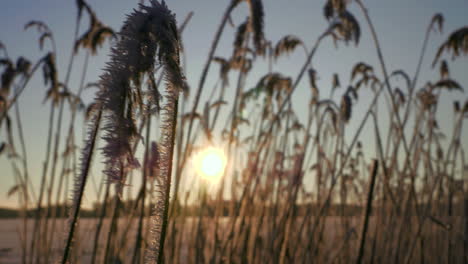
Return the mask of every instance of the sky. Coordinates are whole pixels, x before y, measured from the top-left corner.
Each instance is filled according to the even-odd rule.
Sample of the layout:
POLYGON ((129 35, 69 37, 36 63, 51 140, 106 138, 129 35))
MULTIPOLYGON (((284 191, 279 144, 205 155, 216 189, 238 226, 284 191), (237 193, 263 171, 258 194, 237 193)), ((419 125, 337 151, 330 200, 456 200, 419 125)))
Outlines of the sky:
MULTIPOLYGON (((438 68, 432 70, 431 63, 437 49, 452 31, 468 24, 467 12, 468 0, 373 0, 363 0, 377 31, 389 72, 402 68, 412 76, 415 71, 427 26, 435 13, 441 12, 445 18, 443 35, 432 33, 417 88, 423 86, 426 80, 434 81, 439 78, 438 68)), ((37 42, 39 35, 35 30, 23 31, 24 25, 31 20, 40 20, 46 23, 54 33, 58 52, 59 79, 63 81, 71 51, 77 10, 74 0, 0 0, 0 40, 7 47, 9 56, 14 59, 23 56, 34 62, 45 55, 50 46, 46 44, 44 50, 40 50, 37 42)), ((228 0, 167 0, 167 6, 174 12, 179 23, 193 10, 194 15, 182 36, 186 53, 186 77, 191 88, 195 90, 213 38, 227 4, 228 0)), ((324 1, 312 0, 264 0, 265 14, 265 37, 275 43, 285 35, 298 35, 310 50, 316 38, 326 29, 328 23, 321 14, 324 1)), ((377 74, 381 75, 375 48, 363 15, 353 2, 349 8, 361 24, 362 36, 359 46, 340 44, 337 50, 330 39, 323 41, 311 63, 318 72, 319 77, 318 86, 324 89, 323 95, 328 95, 332 77, 335 72, 339 74, 342 86, 347 86, 351 69, 356 62, 363 61, 374 66, 377 74)), ((49 105, 43 103, 46 90, 40 72, 31 81, 19 101, 28 151, 29 169, 34 185, 38 186, 46 142, 49 105)), ((103 23, 117 30, 122 26, 125 16, 137 7, 137 0, 89 0, 88 2, 103 23)), ((0 158, 0 206, 16 206, 17 198, 7 198, 7 191, 14 183, 10 162, 3 154, 0 158)), ((300 49, 292 54, 279 60, 274 70, 295 78, 306 57, 300 49)), ((464 102, 468 97, 462 93, 443 94, 439 119, 443 128, 450 128, 452 123, 452 101, 456 99, 464 102)), ((108 56, 109 45, 105 44, 97 56, 92 56, 86 78, 88 83, 98 80, 108 56)), ((461 57, 449 64, 452 78, 457 80, 463 87, 468 88, 468 59, 461 57)), ((311 92, 304 77, 293 97, 296 112, 306 111, 311 92)), ((231 54, 235 28, 228 26, 223 35, 216 55, 231 54)), ((85 53, 80 52, 74 64, 69 86, 73 91, 77 90, 85 53)), ((252 87, 266 71, 266 66, 259 66, 249 75, 247 87, 252 87)), ((248 14, 246 5, 242 3, 232 16, 235 25, 242 23, 248 14)), ((207 90, 212 87, 218 75, 218 65, 212 65, 206 86, 207 90)), ((363 107, 354 109, 353 119, 360 121, 367 104, 363 103, 363 107)), ((371 93, 363 91, 360 95, 361 102, 369 102, 371 93)), ((84 93, 85 103, 91 102, 94 91, 90 90, 84 93)), ((87 27, 87 16, 81 26, 81 34, 87 27)), ((355 130, 358 122, 350 122, 350 130, 355 130)), ((468 136, 462 142, 466 150, 468 146, 468 136)), ((5 132, 0 130, 0 142, 5 138, 5 132)), ((210 96, 206 91, 202 96, 202 102, 210 96)), ((79 119, 77 133, 82 129, 79 119)))

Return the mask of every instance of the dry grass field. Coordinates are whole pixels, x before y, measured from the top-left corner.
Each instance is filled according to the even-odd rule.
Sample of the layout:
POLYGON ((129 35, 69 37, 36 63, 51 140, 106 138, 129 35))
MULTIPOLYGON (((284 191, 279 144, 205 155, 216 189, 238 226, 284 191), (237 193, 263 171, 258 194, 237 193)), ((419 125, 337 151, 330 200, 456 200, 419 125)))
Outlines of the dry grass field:
MULTIPOLYGON (((310 42, 290 33, 274 40, 268 38, 265 6, 275 4, 260 0, 225 0, 225 10, 212 13, 221 19, 207 43, 209 50, 195 79, 187 66, 191 40, 183 38, 188 31, 205 31, 190 26, 194 13, 174 15, 171 1, 140 1, 122 22, 121 29, 107 26, 88 0, 76 0, 75 26, 67 67, 60 67, 57 62, 56 36, 45 21, 25 21, 24 34, 37 34, 41 58, 10 57, 8 51, 16 48, 0 43, 0 176, 15 179, 6 196, 17 199, 16 218, 0 220, 0 263, 403 263, 468 263, 468 164, 464 153, 468 143, 464 126, 468 117, 468 100, 464 93, 467 78, 451 73, 466 62, 468 51, 468 26, 443 27, 450 15, 437 13, 427 19, 427 26, 421 29, 421 46, 411 59, 417 69, 405 70, 407 66, 390 64, 382 48, 399 44, 380 42, 388 32, 378 30, 373 22, 383 17, 373 17, 364 0, 326 0, 310 15, 323 17, 326 26, 314 34, 315 40, 310 42), (49 111, 39 127, 47 131, 44 137, 25 138, 24 108, 33 111, 21 101, 34 86, 45 86, 42 111, 49 111), (373 56, 349 63, 346 74, 314 62, 327 45, 334 46, 337 54, 344 54, 343 48, 359 46, 364 39, 373 56), (106 63, 96 80, 88 80, 89 68, 98 54, 106 54, 106 63), (299 52, 302 56, 294 61, 299 70, 292 73, 279 70, 279 64, 299 52), (228 52, 220 53, 220 47, 228 34, 233 40, 228 52), (31 169, 33 162, 40 163, 40 169, 31 169), (331 80, 323 80, 322 76, 332 76, 331 80), (444 41, 434 43, 434 36, 444 41)), ((342 55, 329 54, 329 60, 343 64, 342 55)))

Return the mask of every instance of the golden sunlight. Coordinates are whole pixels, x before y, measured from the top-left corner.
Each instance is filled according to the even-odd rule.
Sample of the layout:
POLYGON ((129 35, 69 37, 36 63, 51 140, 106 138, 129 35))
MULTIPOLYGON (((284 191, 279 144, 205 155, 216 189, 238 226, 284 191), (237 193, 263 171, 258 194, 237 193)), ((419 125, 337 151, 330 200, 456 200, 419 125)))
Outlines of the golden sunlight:
POLYGON ((217 182, 221 177, 224 171, 226 164, 226 158, 224 153, 221 149, 210 147, 203 150, 196 156, 195 161, 195 166, 198 173, 205 179, 211 182, 217 182))

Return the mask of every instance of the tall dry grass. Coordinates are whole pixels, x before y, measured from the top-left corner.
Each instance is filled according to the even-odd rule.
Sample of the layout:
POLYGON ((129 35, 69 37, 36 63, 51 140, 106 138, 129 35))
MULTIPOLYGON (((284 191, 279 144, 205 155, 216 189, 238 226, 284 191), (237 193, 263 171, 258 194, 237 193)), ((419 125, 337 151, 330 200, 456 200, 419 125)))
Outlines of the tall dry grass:
POLYGON ((77 13, 73 47, 63 81, 55 59, 57 51, 53 33, 43 21, 31 21, 24 27, 38 29, 39 45, 46 54, 35 63, 21 56, 14 62, 2 43, 0 106, 1 156, 10 159, 15 183, 8 195, 18 195, 21 224, 18 233, 21 250, 20 263, 49 263, 60 259, 61 263, 430 263, 468 263, 468 197, 465 182, 467 165, 463 145, 463 125, 468 113, 468 101, 454 101, 453 126, 447 136, 438 125, 441 97, 446 93, 463 93, 462 85, 451 78, 447 54, 460 61, 468 53, 468 32, 466 26, 451 32, 435 54, 426 54, 431 35, 442 33, 444 17, 437 13, 429 22, 414 75, 388 67, 372 17, 362 1, 329 0, 324 4, 323 14, 328 24, 312 43, 305 43, 299 36, 287 35, 274 43, 266 35, 262 0, 229 1, 216 31, 196 88, 190 89, 184 78, 185 55, 182 34, 192 14, 178 27, 175 17, 163 0, 143 3, 129 15, 120 32, 103 24, 87 1, 77 0, 77 13), (38 175, 29 171, 28 157, 18 99, 40 67, 48 90, 45 101, 51 105, 42 172, 38 175), (362 60, 351 67, 349 83, 343 83, 338 74, 334 74, 328 90, 317 82, 320 67, 312 68, 312 62, 327 38, 337 45, 359 45, 364 26, 368 29, 379 62, 375 67, 362 60), (228 158, 228 166, 214 191, 196 175, 189 161, 198 151, 222 141, 228 158), (236 8, 246 4, 248 19, 237 25, 231 54, 218 54, 218 46, 236 8), (93 55, 104 52, 100 47, 108 39, 111 43, 109 61, 99 81, 86 85, 88 66, 93 55), (275 70, 276 63, 292 52, 305 52, 304 60, 296 76, 288 76, 275 70), (419 79, 424 60, 429 55, 440 76, 437 81, 423 84, 419 79), (301 113, 291 97, 299 87, 309 85, 309 105, 301 113), (76 118, 83 114, 88 132, 82 144, 76 137, 76 118), (82 209, 84 194, 95 191, 95 208, 90 212, 82 209), (264 62, 269 66, 255 84, 249 83, 255 67, 264 62), (94 102, 82 102, 82 91, 90 86, 97 89, 94 102), (89 187, 92 172, 99 175, 101 184, 93 190, 89 187), (75 69, 75 57, 84 52, 85 59, 81 71, 75 69), (206 86, 209 73, 219 80, 210 92, 206 86), (76 71, 80 76, 78 87, 70 87, 70 77, 76 71), (92 167, 95 159, 104 160, 105 168, 99 172, 92 167), (89 29, 81 30, 80 23, 85 14, 89 19, 89 29), (33 185, 30 177, 40 177, 40 186, 33 185), (361 95, 371 96, 368 105, 360 100, 361 95), (227 89, 234 90, 235 98, 226 98, 227 89), (213 61, 220 67, 218 72, 211 70, 213 61), (136 177, 141 177, 140 186, 132 185, 136 177), (357 104, 363 105, 364 111, 355 111, 357 104), (201 100, 205 93, 211 93, 206 102, 201 100), (357 13, 351 13, 349 5, 355 5, 357 13), (95 216, 86 220, 84 213, 95 216))

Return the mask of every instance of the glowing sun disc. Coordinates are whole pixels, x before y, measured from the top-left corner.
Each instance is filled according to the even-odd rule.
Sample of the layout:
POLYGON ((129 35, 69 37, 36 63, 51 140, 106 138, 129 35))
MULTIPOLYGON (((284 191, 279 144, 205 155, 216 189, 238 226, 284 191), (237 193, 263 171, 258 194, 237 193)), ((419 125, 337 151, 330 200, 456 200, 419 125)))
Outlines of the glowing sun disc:
POLYGON ((223 151, 216 148, 211 147, 202 151, 198 154, 195 162, 198 173, 205 179, 212 181, 217 181, 222 175, 224 171, 226 164, 226 159, 223 151))

